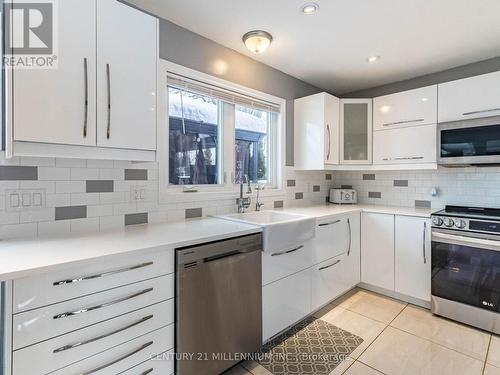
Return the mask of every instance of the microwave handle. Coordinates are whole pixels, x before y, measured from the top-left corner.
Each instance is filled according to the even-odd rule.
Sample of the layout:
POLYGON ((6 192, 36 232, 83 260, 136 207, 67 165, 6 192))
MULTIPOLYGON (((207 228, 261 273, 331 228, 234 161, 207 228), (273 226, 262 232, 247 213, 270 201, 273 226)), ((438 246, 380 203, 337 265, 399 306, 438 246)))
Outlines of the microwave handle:
POLYGON ((490 250, 496 251, 500 251, 500 242, 498 241, 491 240, 464 236, 447 234, 439 232, 433 231, 432 234, 432 242, 436 242, 454 245, 472 247, 490 250))

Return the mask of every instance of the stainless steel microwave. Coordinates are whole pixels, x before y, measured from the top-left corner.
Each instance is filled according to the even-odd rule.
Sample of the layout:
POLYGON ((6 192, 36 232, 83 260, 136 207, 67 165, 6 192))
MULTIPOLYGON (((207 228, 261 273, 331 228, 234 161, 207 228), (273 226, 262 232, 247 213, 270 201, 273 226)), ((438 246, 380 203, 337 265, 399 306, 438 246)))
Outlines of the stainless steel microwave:
POLYGON ((446 166, 477 165, 500 164, 500 116, 491 117, 469 120, 465 120, 443 123, 438 124, 437 145, 438 164, 446 166))

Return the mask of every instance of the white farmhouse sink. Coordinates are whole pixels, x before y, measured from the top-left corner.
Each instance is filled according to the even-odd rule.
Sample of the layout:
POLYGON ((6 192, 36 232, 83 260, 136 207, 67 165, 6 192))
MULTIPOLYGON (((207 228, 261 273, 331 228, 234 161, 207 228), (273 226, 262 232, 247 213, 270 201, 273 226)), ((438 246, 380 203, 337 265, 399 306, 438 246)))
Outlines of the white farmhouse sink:
POLYGON ((314 237, 315 233, 315 218, 301 215, 272 211, 260 211, 258 212, 252 212, 237 214, 221 215, 217 217, 222 219, 249 224, 262 227, 263 231, 263 251, 278 251, 286 249, 298 243, 302 243, 314 237))

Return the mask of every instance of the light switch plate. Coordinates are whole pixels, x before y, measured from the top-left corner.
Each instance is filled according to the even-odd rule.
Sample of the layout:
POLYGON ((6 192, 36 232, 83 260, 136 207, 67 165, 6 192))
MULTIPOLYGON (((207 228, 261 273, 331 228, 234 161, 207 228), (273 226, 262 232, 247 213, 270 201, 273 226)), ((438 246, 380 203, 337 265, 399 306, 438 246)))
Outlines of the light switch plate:
POLYGON ((5 207, 7 211, 16 211, 31 210, 35 209, 44 208, 46 203, 46 193, 45 189, 7 189, 5 196, 5 207))

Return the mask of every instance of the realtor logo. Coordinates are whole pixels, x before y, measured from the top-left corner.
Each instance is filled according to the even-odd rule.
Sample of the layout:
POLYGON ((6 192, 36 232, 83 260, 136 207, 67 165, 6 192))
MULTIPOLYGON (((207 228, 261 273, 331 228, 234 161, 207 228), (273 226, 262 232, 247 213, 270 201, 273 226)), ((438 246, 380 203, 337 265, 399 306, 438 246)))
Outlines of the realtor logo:
POLYGON ((4 62, 7 67, 19 69, 52 69, 57 68, 57 0, 14 0, 5 4, 5 55, 4 62))

